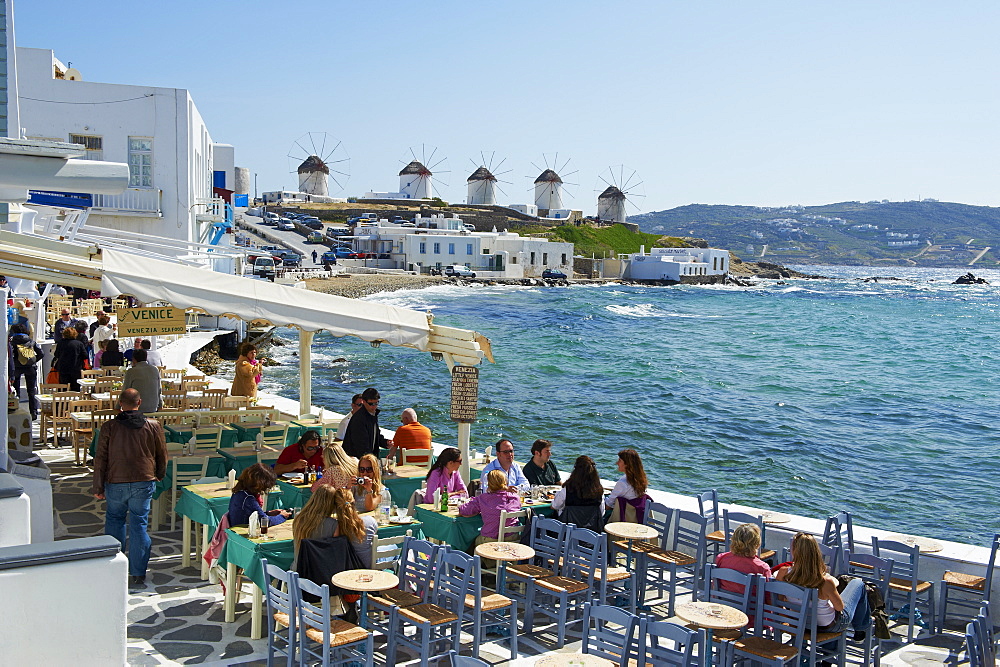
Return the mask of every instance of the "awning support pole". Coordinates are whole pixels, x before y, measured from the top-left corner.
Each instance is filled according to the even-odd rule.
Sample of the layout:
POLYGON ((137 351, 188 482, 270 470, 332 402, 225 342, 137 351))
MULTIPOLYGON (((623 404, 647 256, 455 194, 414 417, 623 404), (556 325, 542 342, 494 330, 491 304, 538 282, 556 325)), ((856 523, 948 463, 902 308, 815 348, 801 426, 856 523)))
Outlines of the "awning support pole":
POLYGON ((300 402, 299 415, 310 413, 312 400, 311 395, 311 344, 315 332, 309 331, 299 330, 299 364, 300 368, 299 377, 299 390, 300 402))
POLYGON ((460 471, 461 476, 468 484, 471 480, 470 457, 470 448, 471 423, 465 422, 458 422, 457 437, 458 447, 462 456, 462 461, 460 471))

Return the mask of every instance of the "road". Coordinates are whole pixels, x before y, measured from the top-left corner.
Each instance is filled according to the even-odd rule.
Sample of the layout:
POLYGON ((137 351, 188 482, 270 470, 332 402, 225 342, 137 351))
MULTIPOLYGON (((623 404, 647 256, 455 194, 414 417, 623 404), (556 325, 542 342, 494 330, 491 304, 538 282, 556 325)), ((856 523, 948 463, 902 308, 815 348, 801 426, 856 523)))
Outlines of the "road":
POLYGON ((240 224, 264 241, 255 240, 257 245, 273 244, 282 246, 303 256, 302 267, 321 266, 321 261, 313 265, 312 258, 313 249, 317 252, 318 258, 329 248, 324 244, 305 244, 305 238, 296 232, 290 231, 279 231, 274 227, 260 224, 260 218, 243 214, 240 218, 240 224))
POLYGON ((991 247, 987 246, 974 258, 969 262, 969 266, 972 266, 988 252, 991 250, 991 247))

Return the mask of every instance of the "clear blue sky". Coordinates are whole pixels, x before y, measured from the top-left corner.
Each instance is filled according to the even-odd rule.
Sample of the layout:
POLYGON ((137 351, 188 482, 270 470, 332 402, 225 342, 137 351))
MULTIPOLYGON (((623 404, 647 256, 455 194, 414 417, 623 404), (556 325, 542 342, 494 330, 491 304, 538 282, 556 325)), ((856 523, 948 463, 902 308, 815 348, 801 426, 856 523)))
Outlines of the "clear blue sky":
POLYGON ((260 190, 295 186, 286 156, 294 140, 309 131, 327 132, 342 140, 352 160, 346 194, 397 190, 399 171, 412 146, 428 145, 447 157, 440 196, 451 201, 464 201, 466 180, 482 150, 506 158, 502 203, 530 201, 529 187, 545 155, 569 158, 569 205, 594 213, 599 172, 622 163, 642 176, 646 196, 636 202, 643 212, 692 203, 769 205, 814 204, 848 200, 929 198, 997 206, 1000 141, 997 35, 1000 31, 1000 2, 955 2, 560 2, 175 2, 139 3, 18 0, 15 6, 17 41, 20 46, 51 48, 91 81, 189 88, 216 141, 235 144, 238 164, 257 173, 260 190))

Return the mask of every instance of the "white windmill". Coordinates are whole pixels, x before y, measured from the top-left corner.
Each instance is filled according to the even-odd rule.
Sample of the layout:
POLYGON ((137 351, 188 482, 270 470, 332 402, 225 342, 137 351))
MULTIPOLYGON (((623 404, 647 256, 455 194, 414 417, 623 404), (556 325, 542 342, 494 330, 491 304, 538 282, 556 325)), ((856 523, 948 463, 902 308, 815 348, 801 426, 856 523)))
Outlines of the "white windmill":
POLYGON ((627 211, 627 205, 631 205, 638 211, 638 206, 631 200, 645 196, 642 186, 643 182, 634 169, 628 177, 624 176, 629 170, 623 165, 608 167, 601 175, 599 175, 595 192, 600 192, 597 201, 597 216, 600 222, 615 223, 626 223, 627 211))
POLYGON ((507 158, 502 159, 494 166, 495 151, 487 161, 485 154, 481 152, 481 161, 477 163, 470 159, 477 168, 467 179, 467 204, 474 205, 496 205, 496 191, 500 190, 503 194, 503 190, 499 188, 497 175, 504 175, 512 170, 498 171, 507 158))
MULTIPOLYGON (((433 170, 444 163, 447 158, 441 158, 435 163, 434 159, 437 151, 435 147, 428 156, 425 145, 422 145, 419 159, 414 148, 409 148, 412 159, 399 173, 400 183, 399 192, 408 198, 417 199, 432 199, 435 195, 433 184, 433 170)), ((446 171, 438 173, 449 173, 446 171)))
POLYGON ((294 142, 287 156, 292 167, 297 174, 300 192, 316 196, 327 197, 330 191, 328 181, 334 180, 337 193, 343 189, 350 177, 349 170, 350 159, 341 141, 324 132, 308 132, 294 142))
MULTIPOLYGON (((563 201, 563 191, 564 185, 573 185, 565 182, 558 172, 563 171, 571 160, 567 159, 560 167, 558 163, 558 153, 556 153, 550 166, 548 156, 543 155, 545 167, 534 181, 534 202, 540 211, 545 210, 555 210, 564 208, 563 201)), ((538 165, 532 164, 537 169, 541 169, 538 165)), ((565 175, 573 175, 576 171, 565 175)))

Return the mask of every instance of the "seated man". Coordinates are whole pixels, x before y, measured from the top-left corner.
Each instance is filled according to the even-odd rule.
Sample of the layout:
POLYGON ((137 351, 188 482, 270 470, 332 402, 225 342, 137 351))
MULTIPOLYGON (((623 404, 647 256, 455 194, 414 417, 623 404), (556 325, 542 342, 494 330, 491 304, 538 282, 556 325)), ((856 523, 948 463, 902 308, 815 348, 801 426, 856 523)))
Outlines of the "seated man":
POLYGON ((551 486, 557 486, 561 484, 561 479, 559 473, 554 464, 550 461, 552 445, 550 441, 543 439, 537 439, 531 447, 532 459, 524 465, 523 472, 525 476, 532 485, 551 486))
MULTIPOLYGON (((430 429, 418 422, 417 414, 413 408, 407 408, 402 413, 400 419, 402 426, 394 433, 393 444, 389 451, 389 458, 395 457, 397 448, 432 450, 432 435, 430 429)), ((426 457, 416 457, 410 460, 413 464, 425 465, 429 462, 430 454, 426 457)))
POLYGON ((481 474, 481 484, 484 489, 488 488, 487 477, 491 470, 502 470, 507 476, 509 487, 519 487, 526 490, 531 486, 519 467, 514 461, 514 450, 512 442, 506 439, 502 439, 496 443, 497 458, 484 467, 481 474))
POLYGON ((323 467, 322 447, 319 432, 314 430, 306 430, 297 442, 286 447, 282 452, 274 465, 274 470, 277 475, 289 472, 304 472, 308 466, 312 466, 319 472, 323 467))

